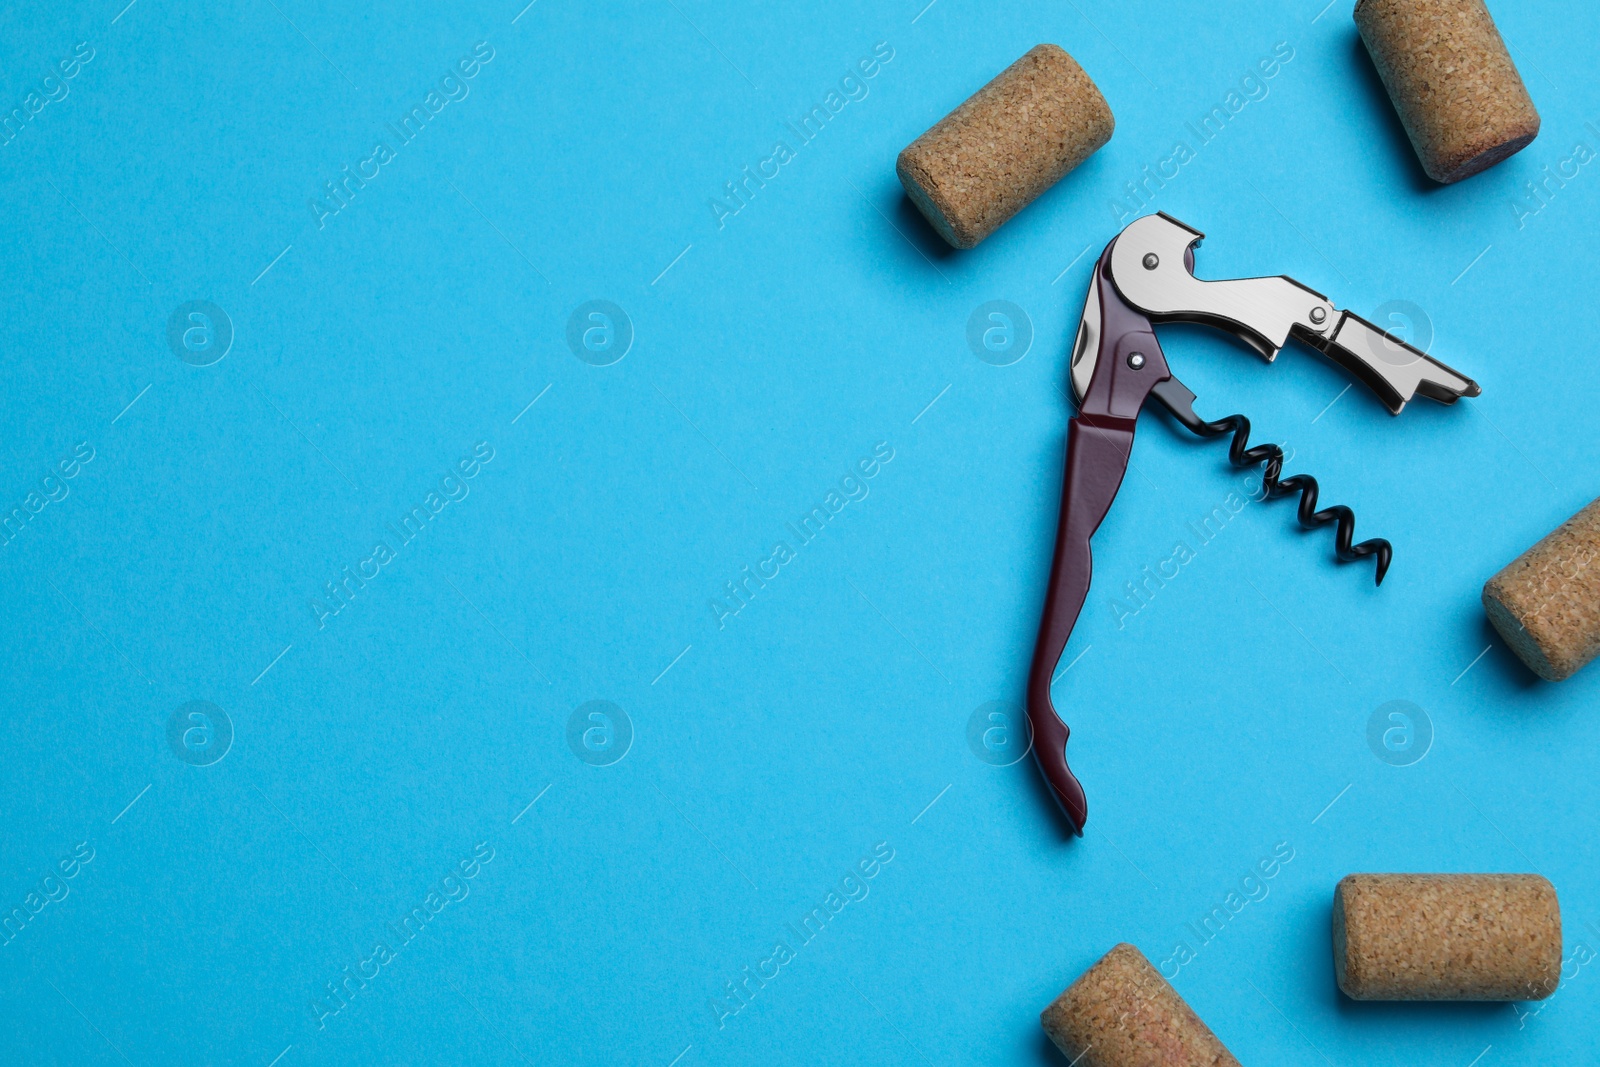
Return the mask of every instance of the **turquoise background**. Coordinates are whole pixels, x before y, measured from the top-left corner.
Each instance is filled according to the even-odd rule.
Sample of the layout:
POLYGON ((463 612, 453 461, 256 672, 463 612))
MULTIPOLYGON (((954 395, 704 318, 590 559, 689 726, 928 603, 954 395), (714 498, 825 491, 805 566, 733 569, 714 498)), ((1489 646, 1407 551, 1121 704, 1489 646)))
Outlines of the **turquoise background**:
POLYGON ((1487 174, 1445 189, 1422 176, 1342 1, 755 4, 694 0, 428 4, 23 0, 0 13, 0 108, 49 98, 0 149, 0 510, 28 515, 1 549, 0 912, 26 915, 0 946, 0 1059, 16 1064, 1059 1064, 1037 1012, 1115 942, 1138 944, 1244 1064, 1575 1063, 1591 1054, 1600 1001, 1596 818, 1599 669, 1557 685, 1537 682, 1491 634, 1477 600, 1483 580, 1600 492, 1591 347, 1600 169, 1563 160, 1600 151, 1593 4, 1494 4, 1545 123, 1532 147, 1487 174), (1124 489, 1096 542, 1096 583, 1055 687, 1091 806, 1086 838, 1069 841, 1030 761, 994 767, 967 745, 975 710, 1019 706, 1054 532, 1068 403, 1065 358, 1095 255, 1132 215, 1155 209, 1207 232, 1202 277, 1287 273, 1364 315, 1382 308, 1485 391, 1452 409, 1419 400, 1398 419, 1316 354, 1296 346, 1272 366, 1218 333, 1163 327, 1167 355, 1209 418, 1240 410, 1397 553, 1387 584, 1333 560, 1331 534, 1300 532, 1288 502, 1249 503, 1204 545, 1189 528, 1250 481, 1160 414, 1145 418, 1124 489), (1346 872, 1539 871, 1559 887, 1567 962, 1560 991, 1541 1005, 1354 1005, 1335 990, 1327 934, 1333 885, 1346 872), (1115 109, 1117 134, 1102 151, 973 252, 948 252, 904 199, 892 167, 899 149, 1038 41, 1056 41, 1082 62, 1115 109), (1006 367, 979 360, 965 341, 969 314, 990 299, 1025 309, 1032 348, 1006 367), (222 309, 234 334, 223 359, 196 367, 168 342, 169 317, 192 300, 222 309), (634 337, 620 361, 576 359, 567 320, 592 299, 621 307, 634 337), (878 448, 893 454, 808 544, 788 531, 878 448), (889 56, 808 144, 788 128, 877 49, 889 56), (1207 943, 1195 927, 1275 848, 1293 855, 1207 943), (1184 540, 1196 556, 1130 617, 1110 602, 1184 540), (782 140, 793 156, 732 215, 710 204, 782 140), (336 212, 310 204, 383 141, 393 155, 336 212), (734 613, 711 605, 783 541, 793 556, 734 613), (312 604, 383 541, 391 554, 336 612, 312 604), (1183 140, 1195 157, 1141 205, 1120 196, 1183 140), (1205 145, 1187 128, 1237 90, 1255 96, 1205 145), (1367 734, 1392 700, 1416 705, 1389 752, 1367 734), (441 106, 409 144, 388 130, 433 90, 441 106), (1280 43, 1293 54, 1266 82, 1243 81, 1280 43), (808 943, 789 928, 819 906, 829 921, 808 943), (392 530, 416 506, 430 516, 408 544, 392 530), (429 921, 407 944, 392 930, 417 907, 429 921), (93 57, 59 80, 80 41, 93 57))

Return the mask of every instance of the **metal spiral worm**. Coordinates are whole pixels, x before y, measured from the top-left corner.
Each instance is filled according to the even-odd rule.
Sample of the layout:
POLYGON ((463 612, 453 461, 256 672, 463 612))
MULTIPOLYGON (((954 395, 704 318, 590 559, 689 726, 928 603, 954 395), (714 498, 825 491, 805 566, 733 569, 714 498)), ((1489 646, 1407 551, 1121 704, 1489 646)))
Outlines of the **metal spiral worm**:
POLYGON ((1377 556, 1376 583, 1381 585, 1392 561, 1393 546, 1387 539, 1375 538, 1352 545, 1356 518, 1350 507, 1339 505, 1317 510, 1319 487, 1315 478, 1309 475, 1298 475, 1279 480, 1285 455, 1279 446, 1270 442, 1247 448, 1251 422, 1241 413, 1208 422, 1193 415, 1192 408, 1187 412, 1173 412, 1188 429, 1202 437, 1214 437, 1233 432, 1228 458, 1237 467, 1250 467, 1265 461, 1263 488, 1267 499, 1297 491, 1301 494, 1298 509, 1299 523, 1309 529, 1336 521, 1336 550, 1340 561, 1351 562, 1370 556, 1377 556))

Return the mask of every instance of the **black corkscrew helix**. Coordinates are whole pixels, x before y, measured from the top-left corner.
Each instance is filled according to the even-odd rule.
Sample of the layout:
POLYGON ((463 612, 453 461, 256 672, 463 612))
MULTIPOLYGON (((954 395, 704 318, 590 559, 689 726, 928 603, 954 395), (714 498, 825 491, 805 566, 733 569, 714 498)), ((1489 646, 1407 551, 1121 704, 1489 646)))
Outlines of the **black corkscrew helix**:
POLYGON ((1210 438, 1233 432, 1228 458, 1237 467, 1246 468, 1265 462, 1263 489, 1268 500, 1297 491, 1301 494, 1298 509, 1298 521, 1308 530, 1336 521, 1336 547, 1338 558, 1343 562, 1351 562, 1370 556, 1377 556, 1376 583, 1381 586, 1392 561, 1393 548, 1388 540, 1376 537, 1354 545, 1355 514, 1348 506, 1336 505, 1318 510, 1319 485, 1314 477, 1302 474, 1279 480, 1285 456, 1280 446, 1270 442, 1247 448, 1251 424, 1245 415, 1236 414, 1214 421, 1204 421, 1192 410, 1193 395, 1182 389, 1186 396, 1159 387, 1153 392, 1181 424, 1198 436, 1210 438))

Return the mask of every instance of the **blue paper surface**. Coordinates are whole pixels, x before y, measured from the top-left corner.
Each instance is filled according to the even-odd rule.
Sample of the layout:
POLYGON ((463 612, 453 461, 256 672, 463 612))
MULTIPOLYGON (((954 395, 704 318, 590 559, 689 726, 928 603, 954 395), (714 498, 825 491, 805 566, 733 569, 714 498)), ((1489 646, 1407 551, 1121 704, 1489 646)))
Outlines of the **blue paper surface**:
POLYGON ((4 509, 0 811, 0 1061, 19 1064, 1059 1064, 1036 1013, 1114 943, 1136 943, 1244 1064, 1587 1062, 1600 1012, 1600 887, 1595 886, 1599 670, 1557 685, 1536 682, 1490 631, 1477 600, 1484 580, 1600 492, 1592 352, 1600 139, 1593 4, 1494 5, 1545 125, 1526 152, 1448 189, 1425 179, 1353 29, 1349 2, 749 4, 697 1, 415 4, 28 0, 0 12, 0 245, 0 470, 4 509), (1316 354, 1296 347, 1273 364, 1202 328, 1162 328, 1168 358, 1209 418, 1241 411, 1397 553, 1387 584, 1333 560, 1331 532, 1302 533, 1288 503, 1249 500, 1253 478, 1158 414, 1144 419, 1123 490, 1095 543, 1095 583, 1054 691, 1091 804, 1086 838, 1070 841, 1014 732, 1054 534, 1068 405, 1065 357, 1095 255, 1127 220, 1160 209, 1206 232, 1202 277, 1287 273, 1413 339, 1484 386, 1451 409, 1419 400, 1398 419, 1316 354), (1337 993, 1328 939, 1332 887, 1346 872, 1539 871, 1558 886, 1564 919, 1563 983, 1542 1005, 1358 1005, 1337 993), (1109 145, 974 251, 949 252, 905 200, 892 169, 899 149, 1038 41, 1059 42, 1087 68, 1118 118, 1109 145))

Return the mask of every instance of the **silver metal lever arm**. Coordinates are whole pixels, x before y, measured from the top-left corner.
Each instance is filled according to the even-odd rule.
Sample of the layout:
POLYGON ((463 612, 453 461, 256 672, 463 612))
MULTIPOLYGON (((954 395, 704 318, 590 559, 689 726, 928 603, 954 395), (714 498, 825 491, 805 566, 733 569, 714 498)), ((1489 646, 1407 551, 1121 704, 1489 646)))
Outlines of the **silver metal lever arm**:
POLYGON ((1164 214, 1137 219, 1116 238, 1108 271, 1123 299, 1156 322, 1187 321, 1210 325, 1231 333, 1271 362, 1292 336, 1318 349, 1370 388, 1394 414, 1417 394, 1445 403, 1481 393, 1476 383, 1356 315, 1337 309, 1324 295, 1287 277, 1203 281, 1193 276, 1194 251, 1205 235, 1164 214))
POLYGON ((1409 400, 1418 394, 1441 403, 1452 404, 1461 397, 1476 397, 1482 393, 1477 383, 1411 345, 1358 316, 1346 311, 1340 313, 1325 335, 1296 331, 1297 336, 1329 357, 1370 388, 1394 414, 1398 414, 1409 400))

